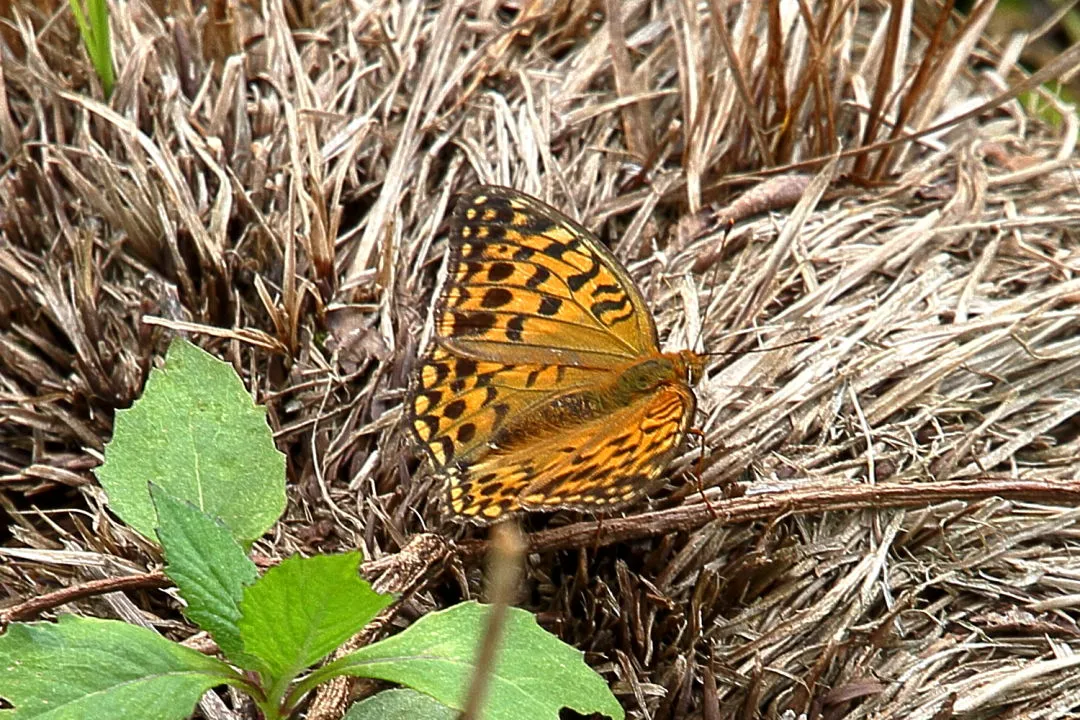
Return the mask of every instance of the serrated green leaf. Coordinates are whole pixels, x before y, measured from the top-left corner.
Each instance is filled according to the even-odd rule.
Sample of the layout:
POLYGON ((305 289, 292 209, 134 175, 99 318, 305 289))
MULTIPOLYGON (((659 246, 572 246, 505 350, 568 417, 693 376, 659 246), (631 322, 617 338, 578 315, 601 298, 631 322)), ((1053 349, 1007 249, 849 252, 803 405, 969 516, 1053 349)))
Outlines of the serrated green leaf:
POLYGON ((461 713, 440 703, 429 696, 410 689, 390 689, 382 692, 352 705, 341 720, 415 720, 419 718, 426 720, 456 720, 461 713))
POLYGON ((268 571, 253 585, 246 588, 241 605, 240 633, 245 652, 262 660, 260 670, 268 675, 267 684, 278 688, 332 651, 360 630, 391 600, 391 596, 376 594, 358 574, 360 552, 337 555, 323 555, 307 558, 292 556, 268 571))
MULTIPOLYGON (((484 713, 485 720, 558 720, 560 708, 568 707, 581 714, 600 713, 616 720, 624 719, 623 710, 603 679, 584 662, 582 653, 540 628, 531 613, 509 607, 501 648, 491 678, 484 713)), ((320 679, 342 674, 387 680, 414 688, 457 710, 461 710, 475 667, 474 659, 485 629, 489 607, 469 601, 423 617, 403 632, 340 658, 319 671, 320 679)))
POLYGON ((113 439, 105 449, 105 462, 96 473, 108 496, 111 509, 130 526, 153 540, 157 520, 147 486, 151 481, 176 498, 190 501, 209 516, 220 518, 245 548, 274 524, 285 508, 285 458, 274 446, 263 408, 257 407, 231 367, 184 340, 173 341, 162 369, 151 371, 143 396, 129 409, 117 412, 113 439))
POLYGON ((191 503, 174 498, 156 485, 151 484, 150 492, 158 514, 158 537, 164 549, 166 562, 165 574, 175 582, 181 596, 187 604, 184 613, 192 622, 210 633, 226 656, 244 667, 250 664, 243 654, 238 624, 244 587, 255 582, 258 576, 257 568, 225 527, 202 512, 191 503))
POLYGON ((15 707, 0 711, 0 718, 7 720, 170 720, 188 717, 204 691, 222 684, 240 684, 241 680, 226 664, 166 639, 145 628, 121 622, 65 615, 56 623, 43 622, 11 625, 0 639, 0 695, 15 707))

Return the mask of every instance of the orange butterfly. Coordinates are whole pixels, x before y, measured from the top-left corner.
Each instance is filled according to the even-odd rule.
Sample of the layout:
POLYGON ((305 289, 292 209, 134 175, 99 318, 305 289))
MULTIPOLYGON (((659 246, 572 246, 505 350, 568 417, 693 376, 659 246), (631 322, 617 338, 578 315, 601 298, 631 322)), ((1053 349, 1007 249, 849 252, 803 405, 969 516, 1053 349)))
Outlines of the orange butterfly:
POLYGON ((684 439, 696 406, 691 386, 702 374, 703 357, 691 351, 661 353, 655 324, 642 296, 624 268, 592 233, 541 201, 509 188, 482 185, 461 197, 453 213, 449 243, 448 278, 434 312, 434 341, 415 371, 406 408, 409 425, 440 476, 448 480, 450 506, 458 515, 482 524, 521 510, 602 510, 626 505, 653 489, 684 439))

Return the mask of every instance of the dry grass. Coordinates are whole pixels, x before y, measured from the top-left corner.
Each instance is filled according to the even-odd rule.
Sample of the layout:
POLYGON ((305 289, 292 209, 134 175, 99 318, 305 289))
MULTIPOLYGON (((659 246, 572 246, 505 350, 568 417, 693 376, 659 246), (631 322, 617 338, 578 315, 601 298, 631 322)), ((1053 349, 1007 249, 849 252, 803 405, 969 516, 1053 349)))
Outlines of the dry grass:
MULTIPOLYGON (((1015 65, 1024 39, 997 48, 982 37, 993 4, 979 2, 968 17, 944 14, 934 2, 853 3, 595 2, 300 3, 214 4, 192 16, 182 3, 136 1, 113 5, 118 88, 104 104, 65 4, 8 3, 0 103, 0 500, 10 514, 0 569, 6 605, 60 587, 143 570, 155 560, 105 513, 92 473, 118 408, 130 404, 173 330, 184 330, 235 365, 269 412, 290 469, 291 507, 276 533, 258 546, 264 556, 355 547, 381 559, 425 529, 456 538, 464 550, 399 609, 403 620, 481 590, 475 530, 440 524, 439 491, 419 470, 397 421, 406 378, 418 350, 441 256, 443 220, 454 193, 478 181, 512 185, 554 202, 608 239, 641 285, 669 345, 719 351, 698 391, 707 452, 701 477, 718 520, 712 520, 690 472, 701 450, 688 449, 646 516, 608 525, 569 515, 526 519, 533 543, 520 603, 584 651, 635 718, 732 717, 1059 717, 1080 711, 1078 523, 1080 492, 1080 229, 1075 112, 1037 85, 1078 65, 1075 47, 1027 84, 1015 65)), ((130 592, 80 602, 78 610, 108 616, 180 618, 164 594, 130 592)))

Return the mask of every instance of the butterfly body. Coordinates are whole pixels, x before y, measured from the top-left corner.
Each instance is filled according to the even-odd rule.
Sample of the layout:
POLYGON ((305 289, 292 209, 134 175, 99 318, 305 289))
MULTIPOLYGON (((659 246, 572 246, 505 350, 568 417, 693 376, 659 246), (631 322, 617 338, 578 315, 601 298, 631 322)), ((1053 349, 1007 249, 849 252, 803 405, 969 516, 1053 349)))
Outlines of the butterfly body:
POLYGON ((694 413, 695 401, 690 385, 701 376, 703 357, 691 351, 661 353, 655 326, 640 293, 620 264, 591 233, 540 201, 508 188, 486 186, 462 196, 451 221, 448 279, 435 310, 435 336, 412 381, 407 408, 411 428, 437 473, 448 480, 450 508, 461 517, 484 523, 521 510, 556 509, 600 510, 623 506, 652 489, 681 443, 694 413))

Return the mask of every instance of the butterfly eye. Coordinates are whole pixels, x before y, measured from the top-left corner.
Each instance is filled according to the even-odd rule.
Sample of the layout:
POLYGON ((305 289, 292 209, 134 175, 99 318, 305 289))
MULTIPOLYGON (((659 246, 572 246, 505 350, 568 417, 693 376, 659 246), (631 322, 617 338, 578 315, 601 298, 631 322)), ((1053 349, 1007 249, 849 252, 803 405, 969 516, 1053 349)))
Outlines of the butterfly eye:
POLYGON ((685 350, 679 352, 679 365, 677 372, 679 377, 686 380, 692 385, 696 385, 701 379, 704 373, 704 366, 702 357, 691 351, 685 350))

